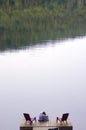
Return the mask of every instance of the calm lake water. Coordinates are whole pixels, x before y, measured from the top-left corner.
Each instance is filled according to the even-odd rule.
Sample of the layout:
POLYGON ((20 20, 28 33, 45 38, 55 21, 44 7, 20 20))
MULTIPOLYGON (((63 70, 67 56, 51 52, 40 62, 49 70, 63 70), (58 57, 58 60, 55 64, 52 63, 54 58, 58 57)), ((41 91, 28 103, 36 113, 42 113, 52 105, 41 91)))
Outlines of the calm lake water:
POLYGON ((85 130, 86 128, 86 114, 85 116, 86 108, 86 100, 85 102, 86 96, 86 37, 79 37, 81 38, 69 39, 61 41, 53 41, 55 42, 49 41, 47 45, 37 46, 15 51, 8 51, 1 53, 0 54, 0 130, 19 130, 19 127, 21 122, 23 118, 23 112, 28 112, 31 116, 35 116, 37 117, 41 110, 42 111, 46 111, 50 118, 56 118, 56 116, 61 116, 63 112, 68 112, 70 113, 69 118, 71 119, 74 129, 75 130, 85 130))

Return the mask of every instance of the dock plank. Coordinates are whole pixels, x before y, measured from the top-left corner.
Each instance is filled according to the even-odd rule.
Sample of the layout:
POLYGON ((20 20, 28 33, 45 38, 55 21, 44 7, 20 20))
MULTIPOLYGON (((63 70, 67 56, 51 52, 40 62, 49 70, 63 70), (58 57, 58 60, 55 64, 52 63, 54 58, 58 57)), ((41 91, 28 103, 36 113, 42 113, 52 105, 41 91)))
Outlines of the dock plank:
POLYGON ((20 130, 47 130, 51 128, 58 128, 60 130, 73 130, 73 127, 70 121, 68 120, 67 124, 66 122, 62 123, 58 122, 55 120, 52 119, 46 122, 38 122, 38 121, 33 123, 31 126, 30 123, 25 123, 25 121, 24 119, 20 126, 20 130))

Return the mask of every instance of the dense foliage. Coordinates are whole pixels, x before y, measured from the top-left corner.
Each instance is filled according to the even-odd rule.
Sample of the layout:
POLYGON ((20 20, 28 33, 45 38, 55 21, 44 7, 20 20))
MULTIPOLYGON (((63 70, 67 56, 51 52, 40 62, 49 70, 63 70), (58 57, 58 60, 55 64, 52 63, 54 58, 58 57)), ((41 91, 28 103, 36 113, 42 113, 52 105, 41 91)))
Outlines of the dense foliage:
POLYGON ((0 0, 0 50, 2 50, 6 48, 17 48, 29 45, 35 44, 38 42, 40 43, 45 40, 53 40, 62 38, 73 37, 80 35, 86 35, 86 0, 0 0))

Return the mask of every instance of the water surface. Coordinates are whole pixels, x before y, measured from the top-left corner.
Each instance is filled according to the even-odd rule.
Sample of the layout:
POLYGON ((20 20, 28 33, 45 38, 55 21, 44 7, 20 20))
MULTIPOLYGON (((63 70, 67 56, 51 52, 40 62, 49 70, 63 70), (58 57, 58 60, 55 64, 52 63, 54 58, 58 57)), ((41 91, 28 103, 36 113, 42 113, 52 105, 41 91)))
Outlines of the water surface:
POLYGON ((6 51, 0 54, 0 108, 0 123, 1 121, 0 128, 2 130, 18 130, 21 122, 23 118, 23 112, 28 112, 32 116, 37 116, 38 118, 38 115, 42 110, 47 112, 50 118, 56 118, 56 116, 61 116, 63 112, 68 112, 70 113, 69 117, 71 120, 73 124, 74 128, 74 130, 85 130, 86 128, 85 122, 86 120, 85 112, 86 108, 86 101, 85 103, 86 95, 86 87, 85 89, 86 83, 86 37, 82 37, 80 38, 70 39, 62 41, 57 41, 53 44, 52 45, 52 41, 49 41, 47 45, 37 46, 28 48, 23 50, 13 51, 6 51))

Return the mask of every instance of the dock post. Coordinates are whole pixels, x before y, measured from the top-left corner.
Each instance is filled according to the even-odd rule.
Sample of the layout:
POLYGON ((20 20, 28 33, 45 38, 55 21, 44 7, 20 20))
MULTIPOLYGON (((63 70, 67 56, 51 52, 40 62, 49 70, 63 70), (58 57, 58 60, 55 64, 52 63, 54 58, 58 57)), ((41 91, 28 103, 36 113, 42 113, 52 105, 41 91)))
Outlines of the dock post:
POLYGON ((73 130, 73 127, 71 126, 59 126, 59 130, 73 130))
POLYGON ((20 130, 33 130, 33 127, 20 127, 20 130))

